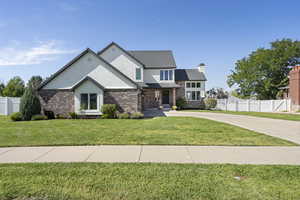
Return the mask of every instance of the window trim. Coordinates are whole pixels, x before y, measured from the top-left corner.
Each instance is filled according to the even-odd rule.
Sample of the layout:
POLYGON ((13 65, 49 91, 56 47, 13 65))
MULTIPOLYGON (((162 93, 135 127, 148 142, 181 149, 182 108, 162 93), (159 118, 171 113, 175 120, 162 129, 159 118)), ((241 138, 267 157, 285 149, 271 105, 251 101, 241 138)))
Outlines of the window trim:
POLYGON ((99 110, 99 104, 98 93, 80 93, 80 110, 85 111, 95 111, 99 110), (81 95, 84 95, 82 94, 87 94, 88 99, 87 100, 88 106, 87 104, 87 109, 81 109, 81 104, 82 100, 81 95), (93 94, 97 95, 96 96, 96 109, 90 109, 91 104, 90 100, 90 96, 93 94))
POLYGON ((161 69, 160 72, 160 81, 173 81, 174 79, 174 74, 173 70, 165 69, 161 69))
POLYGON ((187 100, 188 101, 200 101, 202 97, 201 96, 201 91, 199 90, 193 90, 195 91, 191 90, 189 90, 185 92, 185 97, 187 100), (191 99, 188 98, 189 95, 187 94, 190 93, 190 95, 191 99), (195 98, 193 100, 193 93, 194 95, 195 98), (197 94, 198 92, 199 96, 197 94))
POLYGON ((204 86, 202 81, 186 81, 185 84, 185 97, 187 100, 188 101, 199 101, 203 98, 202 93, 206 90, 202 87, 204 86), (190 93, 190 99, 188 98, 189 96, 190 93), (194 93, 194 97, 193 99, 193 95, 194 93), (196 87, 199 86, 201 87, 196 87), (194 84, 194 88, 193 86, 194 84))
POLYGON ((140 68, 136 68, 135 73, 135 80, 137 81, 141 81, 142 79, 142 69, 140 68), (138 80, 137 78, 138 70, 139 72, 140 77, 138 80))
POLYGON ((200 81, 186 81, 185 84, 185 88, 187 88, 192 89, 190 88, 195 89, 201 89, 202 87, 202 82, 200 81), (200 87, 197 87, 197 84, 200 84, 200 87), (189 83, 190 87, 187 87, 187 86, 189 83), (195 87, 192 87, 193 83, 195 87))

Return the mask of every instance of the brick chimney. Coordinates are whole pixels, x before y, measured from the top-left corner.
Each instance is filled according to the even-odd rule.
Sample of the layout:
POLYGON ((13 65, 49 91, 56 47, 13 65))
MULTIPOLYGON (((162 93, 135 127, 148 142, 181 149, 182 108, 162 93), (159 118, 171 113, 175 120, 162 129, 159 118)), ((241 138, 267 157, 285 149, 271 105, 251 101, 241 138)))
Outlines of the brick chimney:
POLYGON ((289 75, 289 91, 292 104, 292 110, 300 110, 300 66, 294 66, 290 72, 289 75))

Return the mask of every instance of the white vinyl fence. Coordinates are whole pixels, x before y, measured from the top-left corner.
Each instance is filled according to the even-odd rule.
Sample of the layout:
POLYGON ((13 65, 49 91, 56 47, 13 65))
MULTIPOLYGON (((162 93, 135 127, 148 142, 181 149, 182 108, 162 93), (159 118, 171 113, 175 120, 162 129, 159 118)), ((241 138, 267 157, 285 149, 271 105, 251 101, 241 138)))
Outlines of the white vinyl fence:
POLYGON ((222 99, 218 99, 216 108, 221 110, 232 111, 240 111, 267 112, 276 112, 291 111, 291 101, 290 99, 276 100, 234 100, 222 99))
POLYGON ((9 115, 14 112, 19 112, 20 102, 20 98, 10 97, 0 97, 0 115, 9 115))

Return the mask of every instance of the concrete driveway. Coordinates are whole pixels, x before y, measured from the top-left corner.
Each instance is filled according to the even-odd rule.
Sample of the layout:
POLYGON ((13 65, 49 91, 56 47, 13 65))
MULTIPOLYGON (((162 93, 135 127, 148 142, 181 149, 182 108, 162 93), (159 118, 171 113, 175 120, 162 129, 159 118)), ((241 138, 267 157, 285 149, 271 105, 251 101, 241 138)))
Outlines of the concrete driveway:
POLYGON ((272 136, 291 141, 295 143, 300 144, 300 122, 294 121, 282 120, 265 118, 248 116, 242 115, 235 115, 219 113, 203 112, 189 112, 173 111, 165 112, 166 116, 185 116, 203 118, 213 120, 230 124, 251 130, 268 135, 272 136))
POLYGON ((49 147, 22 147, 0 148, 0 163, 28 163, 63 162, 98 162, 121 163, 129 162, 134 163, 220 163, 243 164, 279 164, 300 165, 300 147, 244 147, 222 146, 184 146, 164 145, 166 146, 152 145, 100 145, 98 146, 71 146, 49 147))

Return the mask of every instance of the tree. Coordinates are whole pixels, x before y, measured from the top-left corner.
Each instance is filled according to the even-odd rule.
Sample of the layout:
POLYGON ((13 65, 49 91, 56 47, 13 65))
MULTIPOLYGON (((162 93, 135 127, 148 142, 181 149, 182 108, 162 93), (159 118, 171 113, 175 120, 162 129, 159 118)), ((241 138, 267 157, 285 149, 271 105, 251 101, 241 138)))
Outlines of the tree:
POLYGON ((40 114, 41 110, 41 107, 39 99, 36 94, 36 93, 33 88, 29 87, 25 90, 24 94, 21 99, 20 104, 20 111, 24 120, 31 120, 32 116, 38 114, 40 114))
POLYGON ((6 86, 3 90, 2 92, 3 96, 14 97, 21 97, 23 95, 25 86, 24 87, 24 82, 20 77, 16 76, 9 80, 9 81, 6 86))
POLYGON ((0 83, 0 96, 3 96, 3 91, 5 87, 4 83, 0 83))
POLYGON ((27 86, 28 87, 29 87, 35 90, 36 91, 42 82, 43 80, 41 76, 32 76, 30 80, 28 81, 27 86))
POLYGON ((229 76, 227 82, 230 87, 237 86, 237 91, 241 97, 246 98, 254 96, 258 99, 275 99, 277 94, 281 90, 278 88, 283 87, 288 85, 288 74, 290 70, 290 67, 300 63, 300 41, 294 41, 290 39, 282 39, 271 43, 270 49, 260 48, 250 54, 249 56, 237 61, 235 65, 235 68, 229 76))
POLYGON ((224 89, 222 88, 212 88, 206 92, 208 98, 224 99, 228 98, 228 92, 224 91, 224 89))

